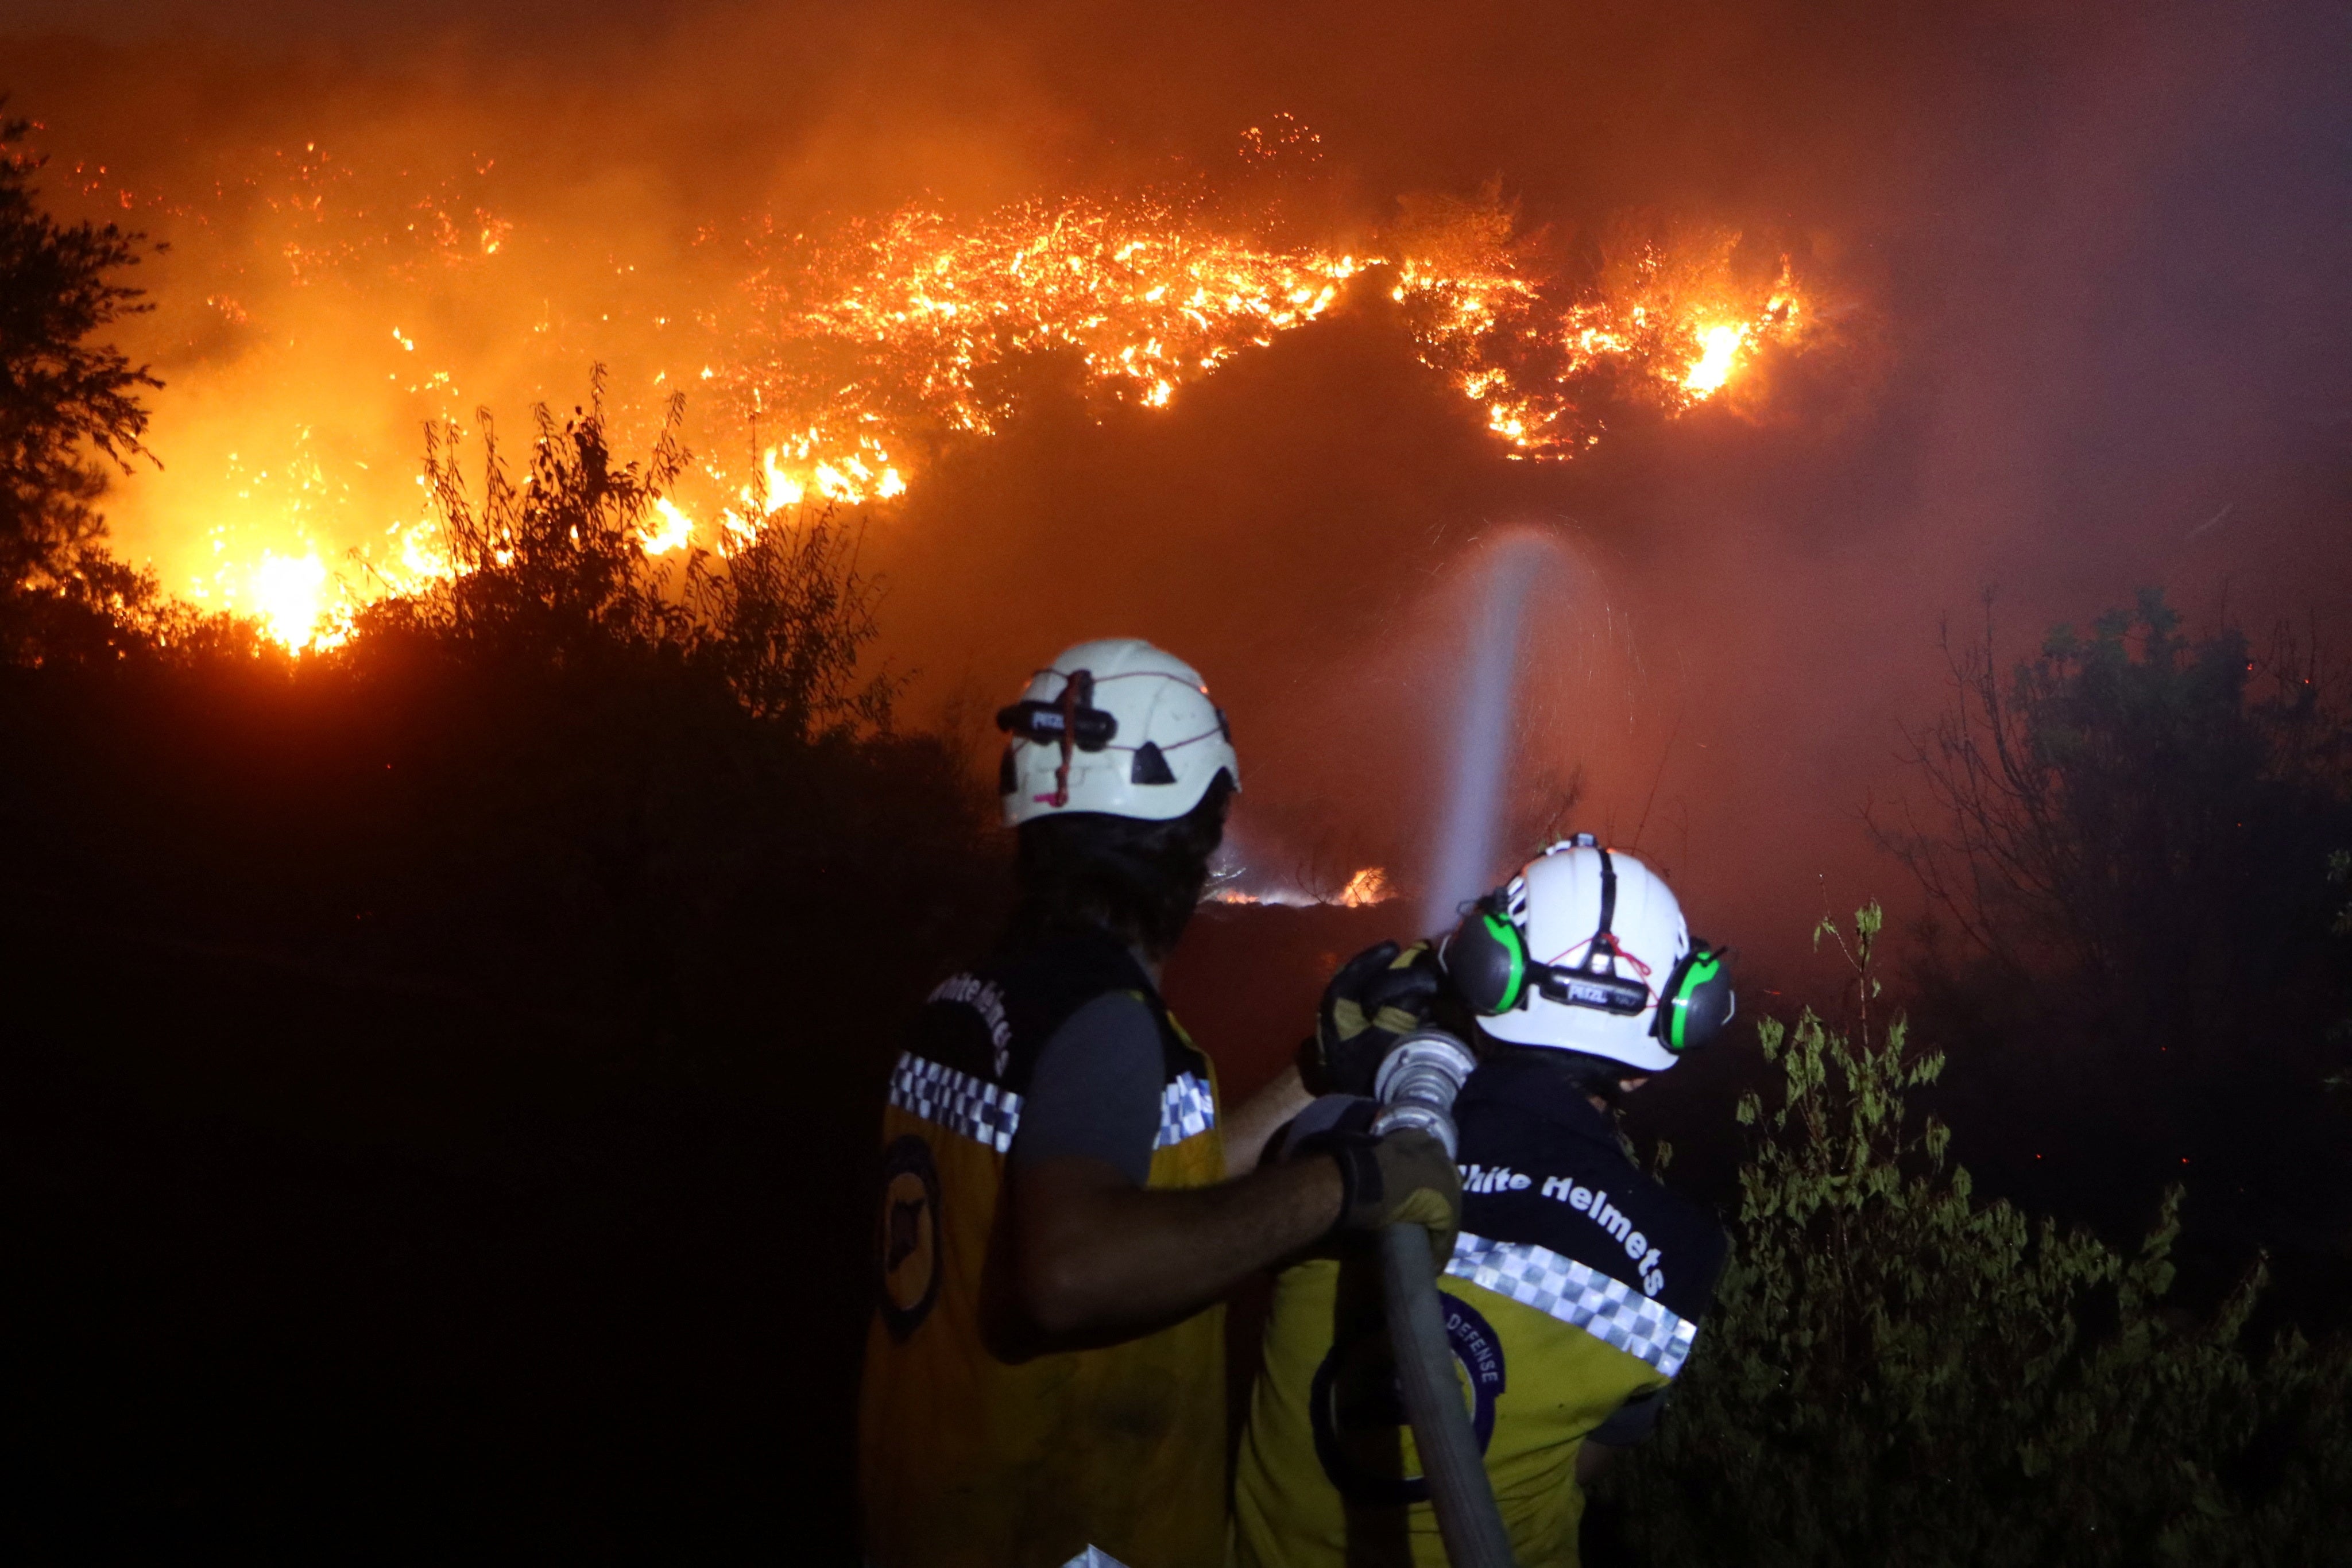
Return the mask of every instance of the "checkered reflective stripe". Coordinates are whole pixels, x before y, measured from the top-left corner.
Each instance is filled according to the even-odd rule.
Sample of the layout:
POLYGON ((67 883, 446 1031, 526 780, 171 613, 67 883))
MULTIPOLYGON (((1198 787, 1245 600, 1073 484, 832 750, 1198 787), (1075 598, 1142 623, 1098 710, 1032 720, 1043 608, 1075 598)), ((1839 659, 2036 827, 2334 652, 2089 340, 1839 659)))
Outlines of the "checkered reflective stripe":
POLYGON ((1697 1324, 1681 1318, 1632 1287, 1585 1265, 1533 1244, 1498 1242, 1465 1232, 1459 1234, 1445 1272, 1547 1313, 1654 1366, 1664 1376, 1674 1377, 1687 1359, 1695 1341, 1697 1324))
POLYGON ((888 1092, 889 1104, 993 1148, 999 1155, 1007 1152, 1017 1130, 1023 1097, 998 1085, 910 1052, 902 1052, 893 1071, 888 1092))
POLYGON ((1165 1086, 1161 1101, 1160 1125, 1154 1148, 1165 1148, 1202 1133, 1215 1125, 1216 1114, 1213 1093, 1208 1082, 1187 1071, 1165 1086))

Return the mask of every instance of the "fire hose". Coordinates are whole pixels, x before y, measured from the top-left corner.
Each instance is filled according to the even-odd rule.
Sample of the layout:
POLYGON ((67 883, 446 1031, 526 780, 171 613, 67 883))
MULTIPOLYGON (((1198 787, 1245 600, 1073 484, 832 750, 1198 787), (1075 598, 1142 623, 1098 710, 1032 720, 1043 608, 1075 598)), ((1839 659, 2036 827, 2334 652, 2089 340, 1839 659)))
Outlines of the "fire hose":
MULTIPOLYGON (((1451 1568, 1512 1568, 1513 1557, 1456 1375, 1424 1226, 1400 1222, 1383 1228, 1380 1240, 1386 1312, 1400 1390, 1451 1568)), ((1450 1034, 1429 1029, 1406 1036, 1382 1061, 1375 1089, 1382 1106, 1371 1128, 1377 1135, 1400 1128, 1417 1129, 1437 1138, 1452 1158, 1458 1146, 1450 1108, 1475 1063, 1466 1047, 1450 1034)))

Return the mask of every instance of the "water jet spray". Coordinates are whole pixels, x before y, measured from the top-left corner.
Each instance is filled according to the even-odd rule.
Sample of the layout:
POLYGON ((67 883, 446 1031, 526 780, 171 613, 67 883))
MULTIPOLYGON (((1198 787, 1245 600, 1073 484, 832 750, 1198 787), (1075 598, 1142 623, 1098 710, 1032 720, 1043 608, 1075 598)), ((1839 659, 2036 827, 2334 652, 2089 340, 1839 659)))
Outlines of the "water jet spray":
POLYGON ((1486 582, 1472 622, 1470 649, 1454 709, 1456 722, 1437 849, 1425 882, 1420 912, 1421 931, 1436 932, 1453 925, 1464 903, 1489 890, 1494 871, 1506 772, 1510 762, 1517 664, 1526 597, 1555 546, 1547 536, 1526 530, 1507 536, 1495 546, 1486 565, 1486 582))

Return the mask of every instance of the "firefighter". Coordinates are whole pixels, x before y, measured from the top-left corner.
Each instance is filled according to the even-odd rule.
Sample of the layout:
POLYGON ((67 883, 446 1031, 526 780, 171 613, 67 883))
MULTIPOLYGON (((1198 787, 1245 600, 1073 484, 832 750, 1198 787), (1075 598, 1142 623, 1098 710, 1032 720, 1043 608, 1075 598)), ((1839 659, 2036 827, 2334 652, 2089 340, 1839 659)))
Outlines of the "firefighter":
MULTIPOLYGON (((1639 861, 1581 836, 1555 845, 1472 910, 1439 951, 1450 997, 1470 1022, 1480 1061, 1454 1106, 1465 1199, 1460 1231, 1440 1281, 1447 1332, 1503 1522, 1522 1568, 1576 1564, 1583 1482, 1610 1448, 1644 1437, 1690 1353, 1725 1254, 1724 1236, 1706 1214, 1640 1171, 1623 1152, 1612 1104, 1723 1030, 1734 1004, 1723 956, 1690 937, 1674 893, 1639 861)), ((1374 1256, 1345 1241, 1279 1273, 1234 1489, 1235 1560, 1242 1566, 1445 1563, 1398 1396, 1374 1256)), ((1402 996, 1398 976, 1431 967, 1431 956, 1383 945, 1335 976, 1318 1042, 1328 1093, 1301 1113, 1276 1147, 1301 1152, 1360 1135, 1375 1107, 1366 1095, 1386 1030, 1346 1030, 1370 1006, 1392 1023, 1398 1010, 1429 1013, 1428 986, 1402 996)))
POLYGON ((1212 1065, 1170 1015, 1159 993, 1160 969, 1200 898, 1239 770, 1226 722, 1192 667, 1144 642, 1085 643, 1061 654, 997 720, 1009 736, 998 779, 1006 822, 1016 830, 1019 900, 1007 931, 985 958, 940 983, 919 1015, 887 1089, 876 1218, 878 1297, 867 1340, 859 1418, 865 1552, 875 1568, 1040 1568, 1108 1559, 1138 1568, 1212 1568, 1227 1546, 1223 1296, 1235 1284, 1332 1234, 1415 1217, 1451 1239, 1459 1178, 1439 1143, 1406 1134, 1256 1169, 1266 1135, 1307 1099, 1295 1073, 1227 1120, 1212 1065))

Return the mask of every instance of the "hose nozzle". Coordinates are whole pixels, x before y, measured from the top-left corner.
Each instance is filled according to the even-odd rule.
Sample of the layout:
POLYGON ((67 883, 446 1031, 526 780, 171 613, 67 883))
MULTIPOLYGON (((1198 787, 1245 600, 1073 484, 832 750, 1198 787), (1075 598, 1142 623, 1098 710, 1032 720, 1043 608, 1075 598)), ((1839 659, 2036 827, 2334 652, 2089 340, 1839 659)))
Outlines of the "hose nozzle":
POLYGON ((1382 1106, 1370 1128, 1376 1137, 1402 1127, 1424 1131, 1443 1144, 1450 1159, 1457 1154, 1457 1137, 1450 1109, 1476 1062, 1465 1042, 1445 1031, 1427 1028, 1404 1036, 1382 1061, 1375 1081, 1375 1092, 1382 1106))

